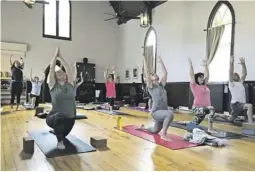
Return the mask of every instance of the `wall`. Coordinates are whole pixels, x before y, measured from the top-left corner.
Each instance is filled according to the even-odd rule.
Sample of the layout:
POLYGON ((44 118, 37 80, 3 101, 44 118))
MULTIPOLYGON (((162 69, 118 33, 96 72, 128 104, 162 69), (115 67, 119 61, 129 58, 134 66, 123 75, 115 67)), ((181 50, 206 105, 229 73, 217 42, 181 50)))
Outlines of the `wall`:
POLYGON ((8 2, 6 1, 1 3, 1 41, 10 42, 14 42, 28 44, 29 50, 25 59, 24 58, 25 64, 24 75, 29 76, 30 69, 33 68, 33 74, 36 75, 42 76, 42 69, 46 68, 54 54, 57 45, 59 46, 62 53, 67 62, 71 65, 77 61, 81 61, 83 57, 88 57, 90 63, 96 63, 96 82, 103 82, 103 70, 107 64, 111 65, 115 65, 117 56, 118 34, 119 30, 115 20, 107 22, 103 20, 108 17, 104 14, 105 12, 114 13, 112 8, 107 1, 98 2, 100 1, 78 1, 72 2, 72 41, 68 41, 45 38, 42 37, 42 17, 43 9, 41 4, 35 5, 33 9, 29 9, 21 2, 8 2))
MULTIPOLYGON (((193 2, 185 1, 183 2, 169 1, 156 8, 153 13, 153 26, 156 30, 158 38, 158 54, 160 54, 165 63, 168 70, 168 82, 186 82, 190 80, 188 75, 189 69, 187 58, 188 56, 192 59, 195 71, 202 71, 200 63, 205 54, 205 48, 206 32, 203 31, 207 26, 209 16, 216 2, 210 1, 191 1, 193 2)), ((247 80, 255 80, 255 69, 253 65, 255 62, 255 51, 254 47, 255 43, 255 24, 252 17, 255 15, 255 2, 244 2, 230 1, 235 11, 236 18, 235 49, 236 58, 242 56, 246 57, 248 72, 247 80)), ((141 68, 142 62, 142 48, 144 39, 147 29, 141 28, 138 20, 133 20, 120 27, 120 45, 118 63, 121 82, 140 82, 141 78, 124 81, 124 69, 133 67, 137 65, 141 68)), ((241 69, 240 65, 236 65, 236 71, 241 73, 241 69)))

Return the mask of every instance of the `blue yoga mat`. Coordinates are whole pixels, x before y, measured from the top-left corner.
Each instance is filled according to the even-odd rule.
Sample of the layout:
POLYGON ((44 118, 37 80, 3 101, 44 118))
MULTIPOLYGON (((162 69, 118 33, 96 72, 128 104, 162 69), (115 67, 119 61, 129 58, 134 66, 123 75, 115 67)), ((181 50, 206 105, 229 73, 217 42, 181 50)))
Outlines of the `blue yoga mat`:
POLYGON ((93 147, 87 144, 81 140, 75 137, 76 136, 68 135, 67 137, 64 141, 64 146, 65 144, 66 148, 65 150, 59 150, 56 148, 57 144, 57 139, 55 135, 46 130, 42 131, 30 131, 28 132, 30 135, 34 140, 37 145, 47 158, 51 158, 55 157, 68 155, 95 151, 97 150, 93 147))

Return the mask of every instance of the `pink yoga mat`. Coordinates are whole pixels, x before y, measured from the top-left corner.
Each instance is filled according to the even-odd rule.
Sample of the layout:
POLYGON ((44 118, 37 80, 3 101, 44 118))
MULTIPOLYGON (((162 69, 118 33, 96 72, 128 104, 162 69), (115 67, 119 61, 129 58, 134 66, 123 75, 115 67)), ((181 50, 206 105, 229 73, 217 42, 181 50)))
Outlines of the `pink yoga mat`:
POLYGON ((165 147, 170 149, 175 150, 187 148, 194 147, 198 146, 198 145, 190 143, 187 141, 183 140, 183 138, 182 137, 171 134, 168 134, 168 137, 173 141, 169 142, 165 141, 161 139, 160 135, 156 134, 153 134, 145 131, 137 130, 138 127, 134 125, 127 125, 129 126, 124 126, 122 131, 149 141, 154 143, 165 147))

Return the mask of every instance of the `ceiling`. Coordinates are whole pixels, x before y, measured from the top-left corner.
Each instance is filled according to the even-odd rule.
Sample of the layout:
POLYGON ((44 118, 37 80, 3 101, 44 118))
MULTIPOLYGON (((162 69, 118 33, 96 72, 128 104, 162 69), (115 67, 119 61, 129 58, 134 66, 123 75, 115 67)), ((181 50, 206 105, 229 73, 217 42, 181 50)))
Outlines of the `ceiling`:
MULTIPOLYGON (((122 16, 131 16, 136 17, 140 15, 142 11, 147 9, 149 11, 167 1, 109 1, 111 6, 112 6, 115 13, 119 13, 123 11, 126 11, 120 15, 122 16)), ((120 25, 124 23, 125 23, 131 19, 121 18, 118 21, 117 19, 117 24, 120 25)), ((132 18, 131 20, 133 20, 132 18)))

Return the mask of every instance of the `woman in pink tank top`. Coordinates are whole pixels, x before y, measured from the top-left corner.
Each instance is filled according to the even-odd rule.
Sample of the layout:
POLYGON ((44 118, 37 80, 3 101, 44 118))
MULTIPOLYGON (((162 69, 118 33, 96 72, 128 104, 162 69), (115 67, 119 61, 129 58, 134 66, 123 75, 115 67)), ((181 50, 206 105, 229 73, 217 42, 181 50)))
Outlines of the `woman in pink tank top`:
POLYGON ((106 88, 106 97, 108 98, 110 106, 110 112, 112 113, 113 108, 114 104, 114 100, 116 97, 115 82, 116 78, 114 66, 112 69, 112 74, 109 74, 108 71, 108 67, 107 67, 104 73, 105 84, 106 88))
POLYGON ((213 133, 211 132, 216 132, 213 128, 213 121, 215 112, 215 108, 211 106, 210 93, 210 91, 208 87, 207 87, 209 79, 209 72, 208 65, 207 61, 203 61, 203 65, 205 68, 204 73, 194 73, 193 64, 192 66, 192 62, 189 58, 190 70, 190 88, 193 94, 194 100, 192 109, 195 114, 195 115, 194 119, 190 122, 197 124, 195 125, 199 125, 204 119, 207 114, 208 116, 208 132, 213 133))

